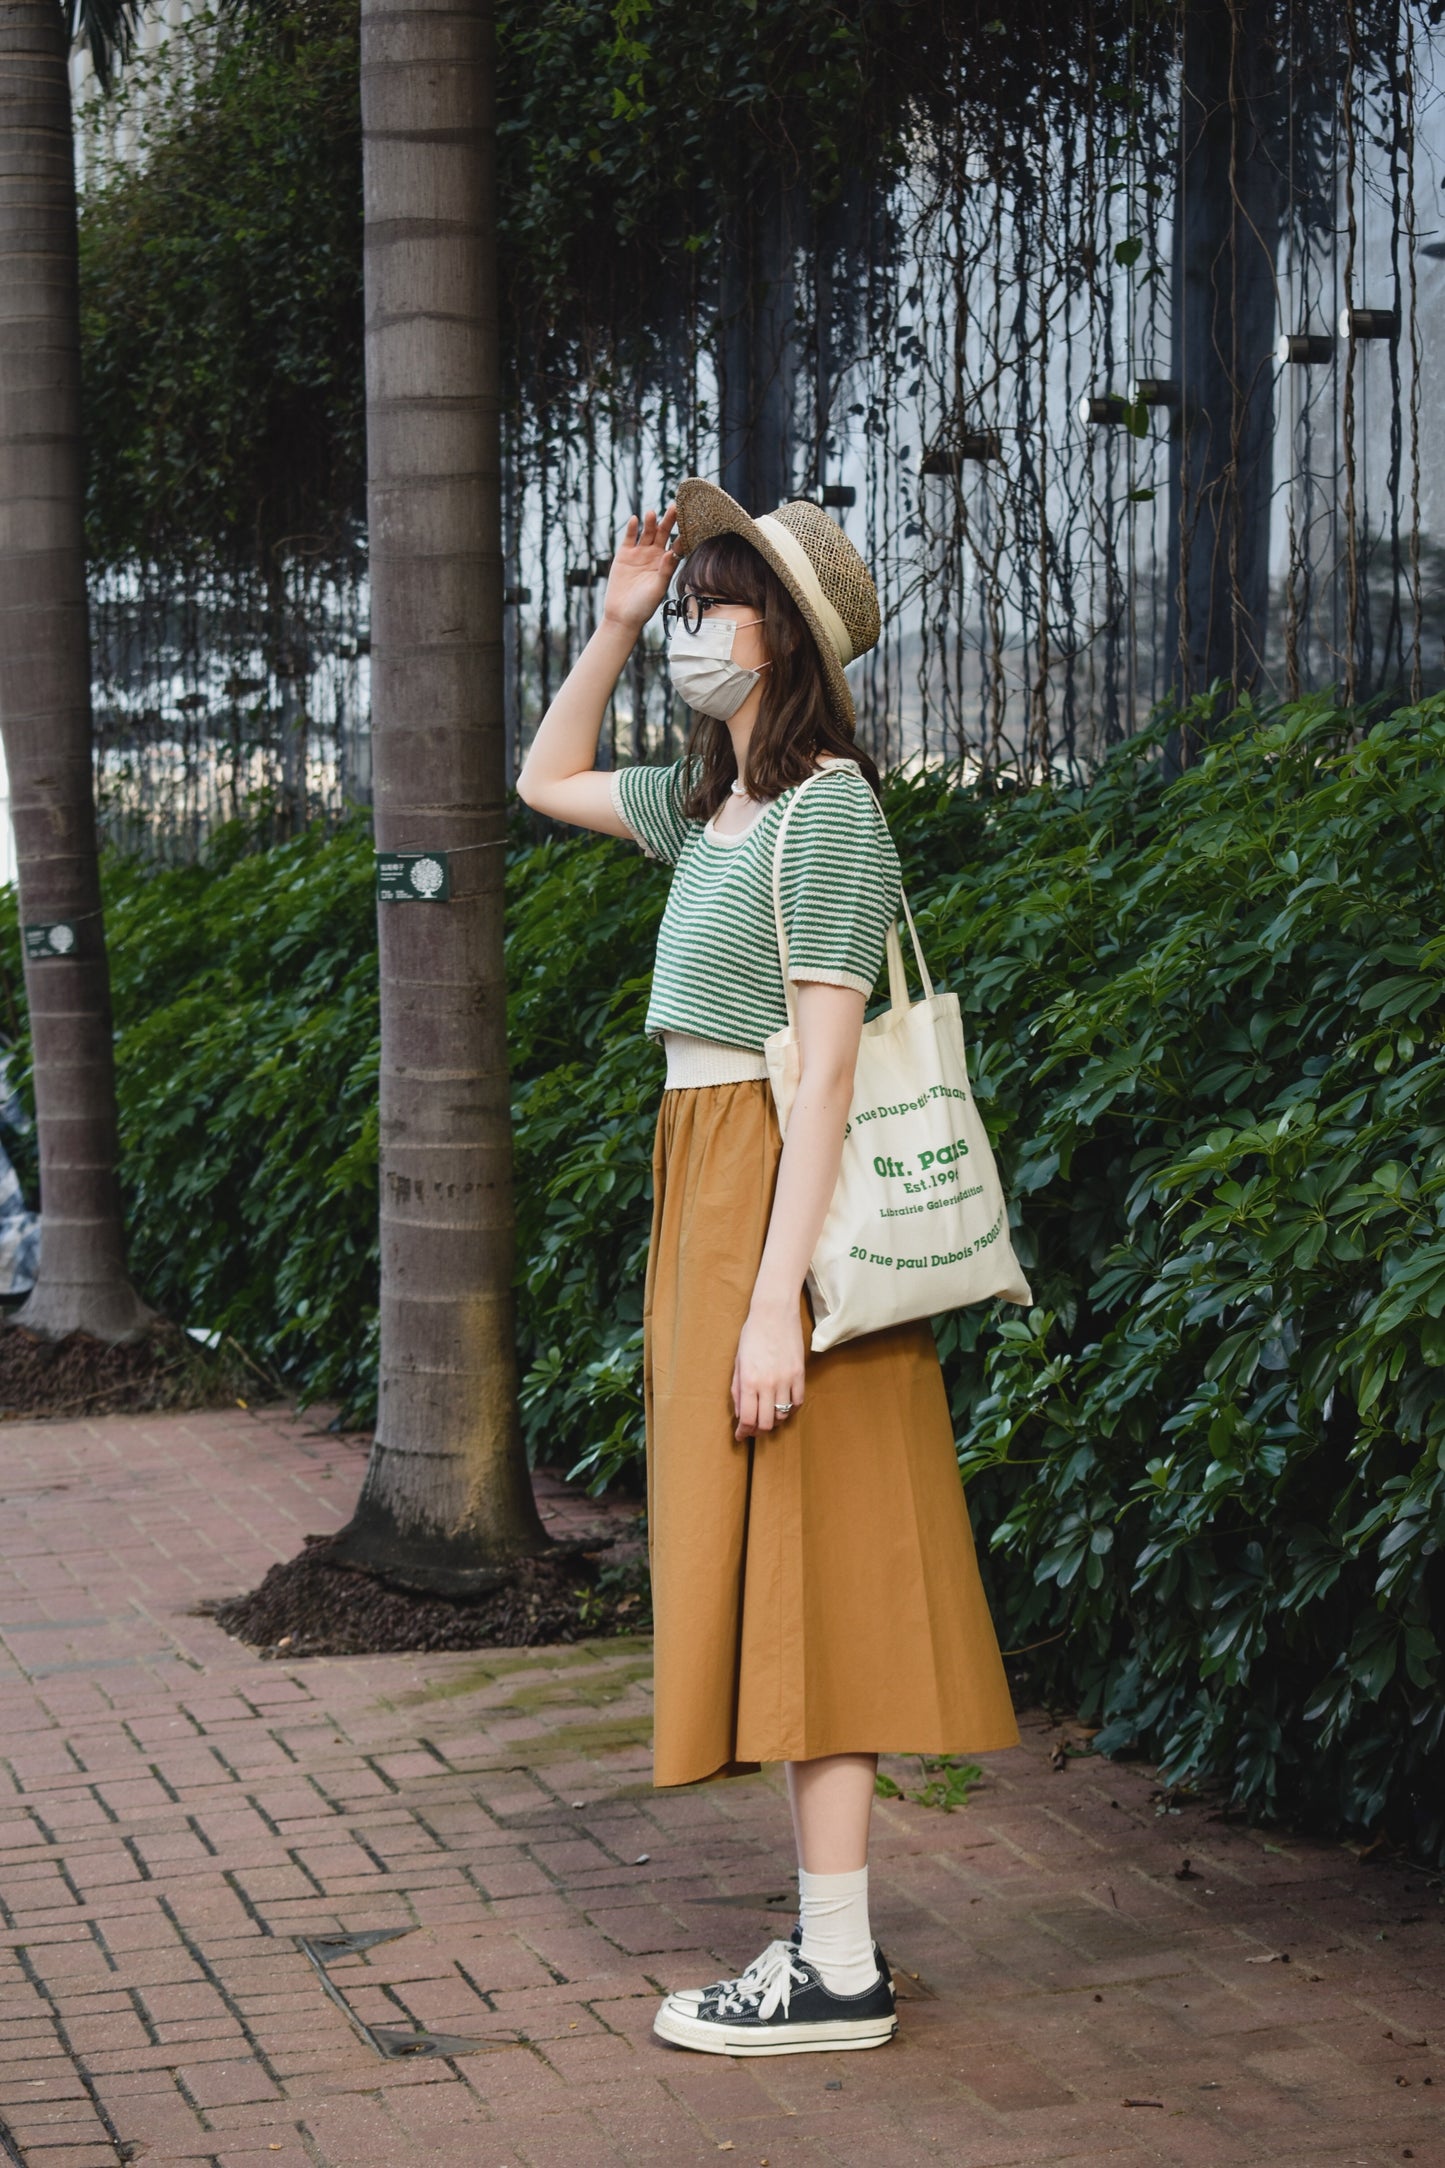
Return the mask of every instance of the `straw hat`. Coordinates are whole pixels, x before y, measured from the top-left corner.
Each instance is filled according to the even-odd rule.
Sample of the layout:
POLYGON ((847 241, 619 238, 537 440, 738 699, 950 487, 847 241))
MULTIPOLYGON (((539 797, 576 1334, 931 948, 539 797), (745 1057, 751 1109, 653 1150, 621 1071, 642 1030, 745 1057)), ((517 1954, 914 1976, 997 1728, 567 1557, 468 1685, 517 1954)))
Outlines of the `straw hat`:
POLYGON ((877 591, 867 567, 838 524, 816 505, 806 500, 786 500, 773 512, 753 518, 720 486, 689 476, 677 487, 677 555, 684 557, 703 542, 723 534, 737 534, 755 548, 781 580, 806 621, 821 653, 830 705, 850 735, 855 728, 855 708, 843 667, 876 644, 881 629, 877 591))

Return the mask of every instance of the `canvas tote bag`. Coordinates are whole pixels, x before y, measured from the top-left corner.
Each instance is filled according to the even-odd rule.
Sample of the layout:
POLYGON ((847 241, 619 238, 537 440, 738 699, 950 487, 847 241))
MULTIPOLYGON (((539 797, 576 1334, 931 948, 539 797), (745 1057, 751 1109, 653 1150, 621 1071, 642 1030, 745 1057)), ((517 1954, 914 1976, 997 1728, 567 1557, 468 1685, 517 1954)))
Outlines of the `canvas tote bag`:
MULTIPOLYGON (((1030 1306, 1032 1294, 1011 1248, 1006 1204, 987 1134, 970 1089, 958 996, 948 991, 935 994, 906 898, 899 896, 913 944, 924 999, 910 1005, 897 921, 886 937, 890 1007, 863 1028, 837 1185, 806 1276, 815 1318, 811 1347, 817 1352, 871 1331, 995 1298, 1030 1306)), ((789 1022, 765 1041, 764 1054, 781 1127, 785 1135, 801 1074, 796 990, 788 976, 788 946, 781 905, 781 871, 786 834, 793 812, 814 776, 796 790, 780 824, 773 857, 773 905, 789 1022)))

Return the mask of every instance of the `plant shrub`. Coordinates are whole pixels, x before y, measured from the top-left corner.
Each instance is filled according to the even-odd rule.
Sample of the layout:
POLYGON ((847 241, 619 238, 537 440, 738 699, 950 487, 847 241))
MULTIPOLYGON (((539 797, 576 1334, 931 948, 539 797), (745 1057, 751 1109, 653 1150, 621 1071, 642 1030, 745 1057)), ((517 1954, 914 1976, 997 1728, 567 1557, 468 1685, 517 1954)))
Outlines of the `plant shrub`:
MULTIPOLYGON (((931 962, 964 995, 976 1085, 1020 1205, 1035 1311, 965 1312, 938 1324, 965 1472, 1006 1647, 1031 1647, 1026 1685, 1098 1721, 1102 1750, 1147 1752, 1175 1783, 1213 1782, 1244 1812, 1403 1835, 1422 1856, 1445 1857, 1442 1642, 1445 1637, 1445 920, 1445 698, 1362 724, 1315 701, 1251 718, 1166 789, 1149 738, 1121 748, 1085 788, 982 795, 935 775, 889 783, 889 810, 931 962)), ((108 865, 125 1169, 137 1277, 180 1322, 225 1326, 306 1394, 343 1397, 358 1417, 375 1385, 375 1008, 370 841, 360 826, 248 856, 230 836, 205 867, 156 872, 108 865)), ((642 1285, 660 1056, 640 1032, 665 872, 605 838, 528 841, 521 827, 512 857, 508 947, 519 1217, 519 1339, 530 1450, 600 1485, 639 1476, 642 1285)), ((19 1014, 14 899, 5 900, 0 953, 19 1014)))
POLYGON ((1039 1307, 1029 1316, 952 1318, 941 1330, 974 1512, 991 1546, 1008 1641, 1040 1643, 1030 1683, 1099 1721, 1101 1750, 1143 1749, 1178 1783, 1211 1778, 1244 1810, 1366 1831, 1385 1822, 1433 1859, 1445 1849, 1442 1536, 1445 1532, 1445 828, 1445 702, 1387 715, 1361 736, 1322 702, 1305 703, 1217 745, 1174 787, 1161 789, 1142 743, 1124 748, 1086 791, 1000 805, 979 858, 928 899, 933 951, 959 958, 968 1009, 982 1025, 990 1114, 1009 1142, 1039 1307))
POLYGON ((106 863, 107 936, 113 976, 124 1186, 133 1271, 150 1300, 178 1322, 224 1330, 307 1397, 333 1398, 362 1413, 375 1390, 377 1238, 375 1101, 378 1042, 373 854, 368 832, 359 823, 331 836, 318 829, 264 852, 248 853, 240 830, 223 831, 208 865, 156 870, 111 858, 106 863))
MULTIPOLYGON (((1445 1851, 1440 1651, 1445 1632, 1445 1050, 1444 702, 1435 700, 1368 729, 1317 701, 1241 725, 1173 787, 1160 784, 1154 739, 1126 745, 1086 788, 979 797, 935 776, 890 783, 890 815, 931 961, 964 994, 976 1083, 1019 1201, 1036 1310, 965 1313, 938 1323, 965 1466, 1006 1646, 1033 1645, 1027 1684, 1099 1721, 1103 1751, 1146 1751, 1175 1783, 1212 1780, 1244 1811, 1363 1831, 1388 1824, 1433 1858, 1445 1851)), ((640 1301, 657 1062, 637 1038, 662 879, 611 843, 551 844, 520 869, 511 940, 513 985, 566 1049, 549 1070, 535 1024, 518 1030, 520 1164, 534 1169, 524 1210, 526 1413, 534 1447, 609 1482, 640 1454, 640 1301)))
MULTIPOLYGON (((1146 1751, 1177 1784, 1210 1780, 1244 1811, 1360 1831, 1389 1826, 1433 1859, 1445 1853, 1441 1643, 1445 1636, 1445 934, 1445 701, 1359 724, 1317 701, 1241 725, 1174 786, 1160 784, 1154 739, 1124 746, 1086 788, 979 797, 936 776, 890 783, 890 815, 932 965, 964 995, 975 1081, 1019 1203, 1036 1310, 962 1313, 938 1325, 970 1494, 1006 1647, 1032 1648, 1026 1684, 1099 1722, 1103 1751, 1146 1751)), ((514 924, 513 974, 547 966, 546 921, 596 994, 568 1069, 522 1093, 519 1150, 542 1104, 555 1122, 524 1247, 535 1358, 526 1387, 533 1441, 607 1482, 640 1452, 640 1296, 655 1067, 633 1039, 645 992, 645 940, 612 972, 613 923, 602 914, 593 940, 559 888, 535 888, 514 924)), ((604 843, 553 845, 549 882, 567 868, 579 903, 638 873, 604 843)))
MULTIPOLYGON (((241 828, 222 829, 203 864, 166 869, 109 855, 103 860, 115 1017, 123 1173, 132 1270, 150 1300, 178 1322, 227 1331, 304 1398, 338 1400, 348 1421, 371 1420, 377 1355, 376 1082, 379 1050, 373 857, 369 827, 360 820, 256 851, 241 828)), ((573 1462, 596 1447, 603 1419, 617 1439, 588 1462, 595 1479, 617 1474, 641 1452, 636 1418, 651 1135, 661 1077, 659 1053, 640 1033, 666 874, 629 849, 587 838, 536 844, 521 826, 511 862, 510 1011, 516 1123, 520 1330, 528 1443, 536 1458, 573 1462)), ((16 1080, 30 1091, 15 891, 0 889, 0 1002, 19 1043, 16 1080)))
POLYGON ((640 1475, 643 1288, 649 1220, 651 1147, 663 1070, 660 1052, 642 1033, 657 926, 667 892, 668 872, 615 840, 585 837, 547 841, 512 864, 507 951, 510 1041, 513 1065, 519 1268, 519 1344, 524 1428, 533 1457, 577 1468, 595 1489, 640 1475))

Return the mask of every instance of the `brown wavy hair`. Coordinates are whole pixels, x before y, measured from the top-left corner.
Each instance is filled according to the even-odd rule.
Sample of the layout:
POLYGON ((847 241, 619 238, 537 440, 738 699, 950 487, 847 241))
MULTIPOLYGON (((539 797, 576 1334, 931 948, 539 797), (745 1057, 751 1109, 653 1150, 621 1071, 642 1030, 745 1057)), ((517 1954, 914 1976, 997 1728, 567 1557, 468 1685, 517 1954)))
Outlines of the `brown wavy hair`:
MULTIPOLYGON (((881 795, 877 767, 839 720, 828 702, 825 677, 813 634, 787 589, 761 554, 740 536, 725 534, 701 542, 683 561, 678 591, 705 594, 754 609, 761 615, 763 640, 772 665, 766 679, 760 711, 748 744, 746 783, 751 796, 771 800, 812 773, 821 754, 854 759, 876 794, 881 795)), ((707 821, 726 800, 737 771, 730 734, 724 721, 696 715, 685 752, 683 812, 691 820, 707 821)))

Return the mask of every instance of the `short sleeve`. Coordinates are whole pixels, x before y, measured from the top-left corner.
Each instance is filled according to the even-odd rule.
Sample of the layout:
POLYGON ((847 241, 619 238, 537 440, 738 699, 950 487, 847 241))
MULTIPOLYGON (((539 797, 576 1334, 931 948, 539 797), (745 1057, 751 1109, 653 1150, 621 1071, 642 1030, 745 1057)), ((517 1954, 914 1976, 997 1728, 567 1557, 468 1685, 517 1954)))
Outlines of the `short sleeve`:
POLYGON ((683 761, 663 765, 638 763, 614 769, 611 780, 612 805, 647 855, 675 866, 691 825, 683 813, 683 761))
POLYGON ((852 766, 803 791, 787 831, 780 884, 784 921, 788 936, 790 978, 841 984, 871 995, 883 964, 888 929, 898 912, 901 881, 898 857, 877 800, 862 773, 852 766))

